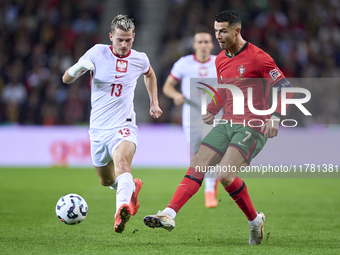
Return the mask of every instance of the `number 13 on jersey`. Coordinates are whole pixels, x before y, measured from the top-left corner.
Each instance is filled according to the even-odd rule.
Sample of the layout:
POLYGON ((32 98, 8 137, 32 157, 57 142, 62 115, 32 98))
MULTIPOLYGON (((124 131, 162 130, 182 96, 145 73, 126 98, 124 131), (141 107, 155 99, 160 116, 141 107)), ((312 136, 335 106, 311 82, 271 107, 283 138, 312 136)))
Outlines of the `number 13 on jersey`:
POLYGON ((119 97, 121 94, 122 88, 122 84, 111 84, 112 88, 111 92, 111 96, 114 96, 119 97))

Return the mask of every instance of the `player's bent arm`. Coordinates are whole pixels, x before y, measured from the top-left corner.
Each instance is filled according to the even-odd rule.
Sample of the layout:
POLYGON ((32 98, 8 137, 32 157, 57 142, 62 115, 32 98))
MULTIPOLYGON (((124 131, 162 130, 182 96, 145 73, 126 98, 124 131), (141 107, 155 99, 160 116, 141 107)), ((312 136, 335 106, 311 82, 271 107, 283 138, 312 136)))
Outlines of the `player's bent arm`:
POLYGON ((159 105, 158 104, 157 87, 157 80, 156 76, 152 67, 150 65, 150 69, 148 73, 146 74, 144 74, 144 80, 145 84, 150 100, 150 105, 155 104, 159 105))
POLYGON ((145 84, 150 100, 150 114, 153 118, 157 118, 161 116, 162 112, 162 111, 159 106, 157 91, 157 80, 156 76, 152 67, 150 65, 150 69, 148 73, 146 74, 144 74, 144 80, 145 84))
POLYGON ((163 87, 163 93, 168 97, 173 99, 175 105, 180 105, 184 103, 184 95, 176 90, 175 88, 178 83, 178 81, 170 75, 167 78, 163 87))
POLYGON ((86 71, 88 70, 93 71, 95 68, 92 62, 88 60, 82 59, 84 60, 80 60, 75 64, 66 70, 62 78, 63 82, 67 84, 69 84, 73 82, 79 77, 86 71))

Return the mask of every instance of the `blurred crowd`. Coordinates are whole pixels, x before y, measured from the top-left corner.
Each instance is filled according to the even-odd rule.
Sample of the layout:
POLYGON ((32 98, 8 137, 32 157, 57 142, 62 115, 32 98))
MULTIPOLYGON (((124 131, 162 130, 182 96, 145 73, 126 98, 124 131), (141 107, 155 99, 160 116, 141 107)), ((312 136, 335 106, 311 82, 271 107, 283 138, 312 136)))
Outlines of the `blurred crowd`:
POLYGON ((70 66, 88 49, 99 42, 98 27, 98 21, 103 7, 101 0, 82 1, 78 0, 23 0, 19 1, 3 0, 0 4, 0 90, 1 97, 0 112, 0 122, 5 123, 11 123, 49 125, 75 124, 87 121, 90 107, 90 97, 89 82, 84 80, 90 78, 86 75, 71 85, 62 84, 61 77, 65 70, 70 66))
MULTIPOLYGON (((106 43, 99 40, 100 17, 105 4, 104 0, 1 0, 0 6, 0 123, 19 123, 25 125, 68 125, 88 123, 90 104, 89 75, 85 75, 70 85, 62 84, 61 77, 66 68, 75 63, 82 54, 96 43, 106 43)), ((223 10, 231 9, 240 14, 242 21, 242 34, 245 39, 258 46, 270 54, 287 77, 306 78, 340 78, 340 0, 259 0, 255 1, 245 0, 232 1, 214 0, 172 0, 163 29, 164 33, 160 48, 156 65, 162 69, 157 74, 164 115, 160 121, 179 123, 180 111, 172 105, 171 101, 162 95, 161 88, 174 62, 182 56, 192 53, 192 36, 198 25, 203 25, 211 29, 213 35, 213 23, 215 14, 223 10)), ((316 112, 315 121, 322 123, 340 124, 339 112, 333 109, 340 109, 340 86, 328 86, 322 83, 309 89, 314 97, 318 96, 318 100, 325 103, 316 112), (322 118, 327 115, 327 119, 322 118)), ((138 20, 138 8, 128 5, 130 11, 138 20)), ((220 50, 214 38, 215 47, 213 53, 218 54, 220 50)), ((289 115, 294 118, 294 111, 289 115)))

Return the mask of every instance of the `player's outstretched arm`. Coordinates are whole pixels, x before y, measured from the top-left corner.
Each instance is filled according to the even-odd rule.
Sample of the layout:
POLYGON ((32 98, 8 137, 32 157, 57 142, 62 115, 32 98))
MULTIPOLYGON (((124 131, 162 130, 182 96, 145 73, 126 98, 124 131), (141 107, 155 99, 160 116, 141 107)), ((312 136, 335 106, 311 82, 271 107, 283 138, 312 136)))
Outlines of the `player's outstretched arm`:
POLYGON ((66 70, 62 78, 63 82, 67 84, 69 84, 73 82, 79 77, 86 71, 88 70, 93 71, 95 68, 92 62, 88 60, 82 59, 84 60, 79 60, 77 63, 66 70))
POLYGON ((175 105, 182 105, 184 102, 185 97, 182 93, 178 92, 175 88, 178 82, 177 80, 170 75, 167 78, 163 87, 163 93, 168 97, 173 99, 175 105))
POLYGON ((150 101, 150 115, 154 118, 158 118, 161 116, 162 112, 162 111, 159 106, 157 91, 157 79, 152 67, 150 65, 150 69, 148 73, 144 75, 144 80, 147 91, 149 95, 150 101))

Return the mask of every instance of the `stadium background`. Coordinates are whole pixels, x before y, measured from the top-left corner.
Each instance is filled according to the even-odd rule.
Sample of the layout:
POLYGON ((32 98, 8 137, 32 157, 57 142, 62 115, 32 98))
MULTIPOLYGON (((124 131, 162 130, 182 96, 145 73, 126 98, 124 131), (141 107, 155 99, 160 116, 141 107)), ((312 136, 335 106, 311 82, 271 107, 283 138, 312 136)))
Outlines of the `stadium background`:
MULTIPOLYGON (((72 164, 91 165, 86 129, 87 130, 90 108, 90 98, 89 75, 85 75, 70 85, 62 84, 61 77, 66 68, 76 62, 82 54, 96 43, 110 44, 108 36, 110 22, 115 15, 122 13, 127 14, 135 20, 136 28, 136 38, 133 48, 147 53, 154 68, 158 79, 160 105, 164 113, 159 119, 152 119, 148 113, 149 100, 141 78, 139 79, 135 96, 135 108, 140 129, 141 142, 134 163, 138 165, 178 165, 186 165, 189 156, 188 147, 184 140, 180 126, 181 122, 181 108, 174 106, 172 102, 163 95, 161 88, 174 62, 183 56, 192 52, 192 36, 197 26, 207 26, 213 32, 214 15, 221 10, 232 9, 239 13, 243 24, 242 33, 244 37, 270 54, 288 78, 309 81, 314 85, 307 88, 311 91, 312 99, 306 106, 312 113, 313 117, 303 117, 297 108, 289 107, 288 117, 298 120, 299 128, 286 130, 281 128, 280 135, 272 145, 268 153, 278 150, 282 153, 292 153, 285 163, 338 163, 336 159, 336 145, 332 146, 327 143, 330 139, 339 139, 338 125, 340 121, 339 104, 340 87, 337 85, 340 74, 340 3, 334 0, 322 1, 289 1, 250 1, 246 0, 238 1, 135 0, 127 1, 120 0, 110 1, 99 0, 73 1, 54 0, 42 1, 35 0, 23 1, 6 0, 0 2, 0 136, 2 141, 0 161, 1 165, 65 165, 72 164), (149 147, 160 147, 158 162, 148 156, 149 147), (313 147, 322 147, 326 150, 322 155, 319 150, 307 151, 313 147), (301 146, 293 146, 296 150, 289 148, 293 140, 301 146), (319 158, 314 162, 305 162, 310 158, 319 158), (173 159, 167 161, 169 153, 173 159), (292 139, 293 134, 299 140, 292 139), (172 136, 170 140, 163 139, 172 136)), ((220 50, 214 38, 215 47, 213 53, 218 54, 220 50)), ((266 163, 281 163, 272 161, 266 163)))
MULTIPOLYGON (((0 254, 226 254, 339 254, 340 247, 339 200, 339 178, 245 178, 254 205, 267 215, 263 244, 254 247, 248 245, 249 226, 244 216, 222 187, 218 196, 219 206, 211 210, 204 207, 204 196, 202 187, 181 210, 176 219, 176 229, 172 232, 147 228, 143 223, 143 217, 165 207, 186 171, 189 153, 180 124, 181 109, 173 106, 172 102, 162 95, 161 87, 173 63, 180 57, 191 52, 192 34, 198 24, 212 28, 214 14, 225 9, 233 9, 240 13, 243 23, 243 37, 272 55, 279 66, 295 85, 302 79, 312 94, 312 100, 305 106, 313 113, 312 117, 298 116, 299 110, 290 110, 288 116, 299 120, 299 128, 290 129, 280 128, 278 137, 271 139, 257 158, 257 164, 295 164, 328 163, 339 164, 338 147, 340 135, 339 125, 340 3, 336 0, 304 0, 296 1, 254 0, 221 1, 215 0, 113 0, 0 0, 0 254), (100 185, 91 163, 87 130, 90 105, 89 80, 88 74, 69 86, 61 83, 61 76, 67 67, 71 65, 94 43, 108 43, 109 25, 113 17, 123 12, 134 18, 136 23, 136 38, 133 49, 146 52, 157 75, 160 101, 164 114, 160 120, 152 120, 148 115, 148 98, 141 79, 138 84, 135 97, 135 105, 140 134, 140 144, 134 159, 133 174, 144 182, 140 197, 140 207, 137 215, 131 218, 122 236, 113 232, 114 193, 100 185), (89 207, 89 213, 85 221, 78 225, 68 226, 59 222, 55 214, 55 205, 59 198, 68 193, 76 193, 85 198, 89 207)), ((302 177, 319 177, 313 173, 302 177)), ((214 55, 220 51, 215 44, 214 55)), ((326 174, 322 177, 338 177, 326 174)))

